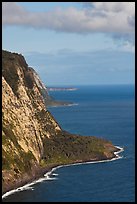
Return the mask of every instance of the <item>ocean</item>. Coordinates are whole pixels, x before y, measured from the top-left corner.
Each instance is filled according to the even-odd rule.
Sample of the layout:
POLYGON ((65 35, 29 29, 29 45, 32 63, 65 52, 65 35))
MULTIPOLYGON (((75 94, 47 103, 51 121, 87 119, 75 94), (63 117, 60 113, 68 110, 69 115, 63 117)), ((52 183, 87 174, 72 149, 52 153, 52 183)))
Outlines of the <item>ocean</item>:
POLYGON ((20 190, 3 198, 3 202, 134 202, 135 200, 135 104, 134 85, 105 85, 99 86, 74 86, 79 89, 72 91, 50 91, 50 93, 56 100, 69 101, 74 103, 75 105, 58 107, 52 107, 48 108, 63 129, 67 130, 67 131, 85 136, 93 136, 102 137, 112 141, 114 145, 125 149, 120 154, 120 159, 107 162, 92 163, 88 163, 77 165, 71 165, 53 169, 53 170, 40 179, 34 184, 26 186, 20 190))

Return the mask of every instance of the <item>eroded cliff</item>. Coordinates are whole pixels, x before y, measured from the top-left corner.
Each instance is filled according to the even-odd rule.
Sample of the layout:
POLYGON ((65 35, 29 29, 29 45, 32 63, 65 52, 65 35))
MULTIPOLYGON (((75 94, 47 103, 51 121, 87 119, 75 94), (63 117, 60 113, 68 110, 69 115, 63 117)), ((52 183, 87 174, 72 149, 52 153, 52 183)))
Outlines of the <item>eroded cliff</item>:
POLYGON ((3 180, 4 184, 7 183, 12 182, 21 176, 22 172, 26 172, 30 173, 33 166, 38 166, 42 155, 43 155, 43 145, 42 138, 46 137, 49 138, 57 134, 61 129, 57 123, 46 109, 43 95, 41 94, 42 84, 39 84, 35 73, 32 69, 28 67, 23 56, 17 54, 13 54, 9 52, 3 51, 2 56, 2 108, 2 156, 3 180))
POLYGON ((40 169, 48 166, 49 165, 54 165, 81 161, 105 159, 114 157, 114 152, 116 149, 111 143, 105 140, 94 137, 84 137, 76 135, 73 135, 62 130, 58 123, 55 120, 46 107, 46 99, 48 100, 49 95, 45 86, 44 86, 36 72, 28 66, 23 56, 19 54, 3 51, 2 54, 2 166, 3 192, 7 191, 23 184, 35 178, 40 169))

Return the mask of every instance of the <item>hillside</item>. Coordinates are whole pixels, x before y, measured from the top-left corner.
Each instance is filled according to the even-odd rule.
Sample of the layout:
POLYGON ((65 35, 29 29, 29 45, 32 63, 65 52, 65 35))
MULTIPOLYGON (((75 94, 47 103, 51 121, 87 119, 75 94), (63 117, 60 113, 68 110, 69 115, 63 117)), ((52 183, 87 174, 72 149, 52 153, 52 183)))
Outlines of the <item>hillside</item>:
POLYGON ((90 137, 71 134, 63 130, 48 110, 47 105, 50 98, 47 89, 41 81, 38 75, 33 68, 30 68, 21 54, 13 53, 4 50, 2 53, 2 181, 3 193, 28 182, 42 175, 44 171, 53 166, 60 164, 79 162, 85 161, 106 159, 115 157, 114 152, 118 149, 113 146, 111 142, 106 140, 91 136, 90 137))

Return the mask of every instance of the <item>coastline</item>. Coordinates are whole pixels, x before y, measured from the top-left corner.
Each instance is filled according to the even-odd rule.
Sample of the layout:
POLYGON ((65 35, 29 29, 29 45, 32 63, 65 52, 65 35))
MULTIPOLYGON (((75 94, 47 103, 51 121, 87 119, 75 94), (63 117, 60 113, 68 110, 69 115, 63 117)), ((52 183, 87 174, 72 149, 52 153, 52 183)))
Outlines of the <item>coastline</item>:
POLYGON ((32 188, 31 186, 41 182, 45 180, 49 180, 50 179, 49 175, 51 175, 53 171, 54 171, 59 168, 64 167, 75 165, 93 164, 95 163, 108 162, 116 160, 122 158, 122 156, 117 155, 123 151, 125 150, 123 148, 118 146, 113 146, 117 148, 117 151, 113 152, 114 154, 114 156, 110 158, 106 158, 99 160, 101 159, 96 159, 84 161, 80 160, 75 161, 69 164, 56 164, 52 165, 42 168, 37 171, 35 176, 33 176, 27 180, 22 181, 22 185, 21 187, 20 185, 21 183, 19 182, 18 181, 15 185, 14 184, 15 188, 6 192, 2 195, 2 199, 3 199, 8 196, 17 192, 29 189, 33 190, 33 186, 32 188))
POLYGON ((54 108, 59 107, 63 107, 68 106, 66 107, 71 106, 77 106, 79 104, 77 103, 70 103, 66 104, 54 104, 48 105, 49 108, 56 107, 54 108))
POLYGON ((46 102, 47 107, 59 107, 68 106, 79 105, 77 104, 72 102, 68 102, 60 101, 51 100, 51 101, 46 102))

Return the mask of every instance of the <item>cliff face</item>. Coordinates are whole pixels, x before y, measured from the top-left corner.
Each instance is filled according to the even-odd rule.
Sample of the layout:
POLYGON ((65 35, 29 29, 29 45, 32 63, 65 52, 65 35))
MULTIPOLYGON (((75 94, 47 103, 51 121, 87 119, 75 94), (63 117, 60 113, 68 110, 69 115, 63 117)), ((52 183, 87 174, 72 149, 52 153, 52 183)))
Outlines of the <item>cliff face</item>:
POLYGON ((42 140, 45 136, 49 138, 56 135, 58 131, 61 131, 61 129, 57 123, 51 115, 47 110, 45 106, 45 100, 42 93, 46 94, 46 88, 42 84, 39 79, 34 70, 28 67, 23 56, 17 54, 13 54, 9 52, 3 51, 2 56, 2 68, 3 66, 2 75, 2 127, 2 140, 3 174, 3 182, 6 183, 17 178, 24 172, 29 172, 34 165, 36 166, 39 165, 40 160, 43 153, 43 144, 42 140))
POLYGON ((50 165, 70 163, 81 161, 94 160, 111 158, 114 156, 113 152, 117 150, 111 143, 105 140, 94 137, 84 137, 76 135, 73 135, 62 130, 58 123, 55 120, 46 107, 46 102, 50 97, 45 86, 44 86, 36 72, 28 66, 23 56, 18 54, 4 51, 2 53, 2 168, 3 192, 4 192, 13 188, 21 185, 30 180, 30 178, 35 178, 36 172, 43 167, 50 165))

